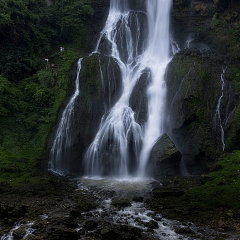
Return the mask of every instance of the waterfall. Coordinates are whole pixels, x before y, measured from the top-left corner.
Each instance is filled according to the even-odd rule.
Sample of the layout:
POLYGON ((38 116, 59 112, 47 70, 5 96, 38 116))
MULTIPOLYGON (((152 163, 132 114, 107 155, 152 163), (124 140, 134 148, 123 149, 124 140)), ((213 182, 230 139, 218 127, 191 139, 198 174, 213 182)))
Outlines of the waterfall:
POLYGON ((50 170, 59 174, 62 174, 69 171, 66 161, 62 161, 65 159, 70 156, 71 149, 72 145, 72 137, 71 139, 73 128, 73 122, 74 124, 73 117, 74 119, 73 112, 75 100, 79 94, 79 74, 80 74, 82 58, 81 57, 78 61, 78 65, 77 74, 75 82, 75 91, 65 109, 62 114, 62 115, 56 134, 51 151, 50 152, 49 170, 50 170))
POLYGON ((169 17, 170 11, 171 1, 158 0, 154 1, 147 1, 147 10, 149 29, 148 46, 144 55, 143 61, 146 66, 150 68, 152 77, 151 85, 148 90, 148 119, 144 130, 143 147, 140 156, 139 163, 138 176, 144 176, 147 163, 151 149, 154 143, 160 135, 164 133, 163 125, 164 121, 164 111, 166 90, 166 86, 164 76, 167 65, 170 59, 169 56, 169 47, 170 43, 169 34, 169 17))
POLYGON ((88 176, 101 176, 128 177, 132 175, 143 177, 146 175, 146 169, 149 156, 152 146, 157 139, 163 132, 165 98, 166 92, 166 87, 164 78, 165 70, 169 61, 169 47, 170 43, 169 34, 169 20, 171 0, 146 0, 146 13, 130 10, 127 0, 111 0, 109 15, 104 28, 102 31, 94 52, 96 53, 109 55, 116 60, 120 67, 123 86, 122 96, 120 98, 110 111, 103 116, 100 126, 95 138, 89 147, 84 158, 85 174, 88 176), (134 87, 146 69, 150 72, 151 82, 147 92, 148 100, 148 117, 146 122, 142 127, 135 119, 135 114, 129 103, 129 99, 134 87), (102 51, 101 45, 104 39, 110 45, 110 52, 106 53, 102 51), (143 29, 139 21, 147 18, 147 29, 143 29))
POLYGON ((221 89, 221 94, 218 100, 218 101, 214 118, 214 124, 216 133, 219 128, 220 134, 222 148, 222 151, 226 150, 225 149, 224 129, 222 121, 221 112, 221 107, 222 99, 224 95, 224 89, 225 85, 224 76, 226 71, 226 67, 225 69, 224 67, 220 77, 221 89))

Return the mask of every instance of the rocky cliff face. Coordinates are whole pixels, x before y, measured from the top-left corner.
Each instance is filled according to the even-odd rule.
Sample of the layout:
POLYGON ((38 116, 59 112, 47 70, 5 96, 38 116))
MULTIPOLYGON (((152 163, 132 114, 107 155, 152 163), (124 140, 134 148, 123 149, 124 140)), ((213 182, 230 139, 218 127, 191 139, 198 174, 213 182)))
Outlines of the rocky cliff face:
POLYGON ((118 65, 115 60, 109 57, 101 56, 96 53, 91 56, 83 58, 79 81, 80 89, 80 93, 75 102, 74 113, 74 122, 75 126, 73 136, 72 135, 73 143, 71 153, 71 158, 67 160, 70 167, 69 168, 71 173, 82 173, 82 159, 87 148, 93 140, 99 127, 103 114, 107 112, 115 103, 120 96, 122 90, 121 73, 118 65))
POLYGON ((186 171, 194 174, 198 174, 207 170, 210 163, 216 160, 221 152, 235 149, 239 147, 237 139, 237 132, 239 132, 239 126, 237 123, 239 108, 239 66, 239 55, 240 51, 239 38, 239 19, 237 1, 206 1, 186 1, 176 0, 173 2, 172 21, 172 36, 177 43, 181 50, 175 55, 169 65, 166 75, 168 88, 167 107, 168 111, 166 124, 169 134, 183 155, 182 160, 186 167, 186 171))
POLYGON ((181 48, 189 46, 199 48, 203 51, 210 50, 211 54, 218 55, 230 55, 236 57, 239 53, 239 44, 236 40, 239 36, 239 26, 240 18, 239 13, 240 7, 237 0, 205 0, 201 1, 193 0, 186 1, 180 0, 173 0, 172 19, 172 29, 173 37, 177 39, 181 48))
MULTIPOLYGON (((166 74, 166 82, 168 87, 166 121, 166 131, 182 155, 182 163, 186 173, 197 174, 208 171, 209 164, 213 162, 225 151, 229 151, 240 148, 238 137, 240 130, 240 107, 239 103, 240 87, 240 45, 239 41, 240 37, 240 18, 239 13, 240 7, 237 0, 173 0, 171 23, 171 36, 178 46, 178 51, 169 64, 166 74)), ((71 163, 73 172, 77 169, 81 169, 81 161, 87 148, 93 139, 101 120, 102 115, 116 102, 120 95, 121 91, 120 72, 117 65, 112 58, 95 55, 83 59, 80 83, 81 93, 75 108, 75 116, 77 127, 74 135, 73 156, 71 163), (101 70, 99 61, 103 65, 101 70)), ((130 105, 136 113, 136 120, 142 126, 146 120, 147 112, 147 99, 146 90, 148 86, 150 72, 146 71, 135 86, 130 98, 130 105)), ((110 0, 97 1, 91 0, 95 13, 89 24, 92 28, 87 30, 88 46, 89 52, 93 50, 107 16, 110 0)), ((137 2, 132 0, 129 5, 133 10, 136 4, 141 4, 144 12, 144 1, 137 2)), ((181 169, 175 169, 176 174, 181 169)))

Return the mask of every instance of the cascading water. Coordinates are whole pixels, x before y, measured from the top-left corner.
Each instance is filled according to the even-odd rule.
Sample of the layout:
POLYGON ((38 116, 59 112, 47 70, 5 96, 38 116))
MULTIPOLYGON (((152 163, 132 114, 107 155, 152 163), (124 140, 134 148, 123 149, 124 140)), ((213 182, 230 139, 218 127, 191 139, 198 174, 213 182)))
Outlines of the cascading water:
POLYGON ((223 126, 221 114, 221 104, 224 93, 224 89, 225 85, 224 77, 226 69, 227 68, 223 68, 223 73, 222 71, 220 79, 221 81, 221 96, 219 98, 218 103, 216 108, 216 112, 214 118, 214 125, 217 132, 217 128, 219 128, 221 138, 222 150, 223 152, 225 149, 224 128, 223 126))
POLYGON ((97 53, 108 54, 118 62, 121 71, 123 86, 122 96, 109 112, 102 118, 102 122, 94 140, 88 149, 84 160, 86 176, 100 176, 129 177, 129 175, 145 176, 145 171, 151 148, 156 140, 163 132, 164 112, 164 108, 166 89, 164 77, 165 70, 169 61, 169 19, 171 0, 150 0, 146 1, 146 13, 129 10, 128 4, 128 0, 112 0, 111 2, 109 15, 105 26, 100 36, 95 52, 97 53), (129 99, 134 87, 147 68, 150 72, 151 82, 147 92, 148 100, 148 118, 145 126, 140 126, 135 119, 134 112, 130 106, 129 99), (101 52, 101 41, 106 39, 110 46, 110 53, 101 52), (139 19, 144 16, 147 19, 148 33, 143 29, 139 19))
POLYGON ((139 166, 138 173, 139 176, 144 176, 148 158, 152 147, 154 143, 157 139, 164 131, 163 127, 164 119, 164 112, 166 89, 165 80, 164 78, 165 70, 170 59, 169 56, 169 45, 170 41, 169 36, 169 15, 170 11, 171 1, 158 0, 156 1, 147 1, 147 11, 149 28, 148 45, 146 52, 144 54, 143 63, 151 70, 152 80, 151 85, 148 90, 148 104, 148 119, 144 130, 143 147, 140 156, 139 166))
POLYGON ((71 139, 73 128, 73 111, 75 100, 79 94, 79 74, 81 69, 81 65, 82 59, 79 59, 78 64, 77 76, 75 82, 75 89, 74 93, 62 114, 62 115, 57 131, 50 154, 49 169, 50 170, 59 174, 63 174, 63 172, 68 172, 68 168, 66 164, 65 163, 67 162, 62 160, 67 158, 70 154, 70 150, 72 145, 72 139, 71 139))

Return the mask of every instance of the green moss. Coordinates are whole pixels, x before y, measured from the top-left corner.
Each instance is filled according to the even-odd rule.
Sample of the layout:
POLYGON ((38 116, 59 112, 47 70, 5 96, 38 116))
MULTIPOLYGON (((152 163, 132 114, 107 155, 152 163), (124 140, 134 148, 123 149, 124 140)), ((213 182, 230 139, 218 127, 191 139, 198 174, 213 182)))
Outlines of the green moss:
POLYGON ((239 210, 240 206, 240 151, 236 151, 231 154, 226 154, 222 159, 222 160, 213 165, 209 174, 212 178, 212 180, 207 182, 201 186, 194 187, 188 192, 191 203, 199 207, 205 211, 208 209, 214 209, 219 208, 239 210))
POLYGON ((84 69, 85 75, 85 81, 83 87, 82 85, 82 90, 87 92, 89 94, 97 98, 97 99, 101 99, 101 82, 99 81, 100 77, 99 64, 99 60, 97 56, 95 55, 93 56, 92 56, 83 60, 84 61, 83 63, 86 67, 86 69, 84 69))
POLYGON ((227 51, 228 56, 230 56, 239 59, 240 49, 240 45, 239 41, 240 37, 240 28, 238 23, 234 26, 227 23, 232 21, 228 19, 224 19, 224 16, 220 18, 216 17, 212 20, 212 28, 210 34, 210 35, 213 40, 214 45, 218 46, 226 51, 227 51))
POLYGON ((226 150, 229 151, 237 149, 240 149, 239 135, 240 133, 240 120, 239 122, 240 116, 240 104, 238 104, 235 111, 233 119, 231 125, 227 130, 228 130, 228 135, 226 141, 226 150))
POLYGON ((231 86, 232 86, 235 93, 235 94, 240 95, 240 66, 236 65, 233 65, 229 67, 228 68, 225 75, 226 79, 231 82, 231 86))

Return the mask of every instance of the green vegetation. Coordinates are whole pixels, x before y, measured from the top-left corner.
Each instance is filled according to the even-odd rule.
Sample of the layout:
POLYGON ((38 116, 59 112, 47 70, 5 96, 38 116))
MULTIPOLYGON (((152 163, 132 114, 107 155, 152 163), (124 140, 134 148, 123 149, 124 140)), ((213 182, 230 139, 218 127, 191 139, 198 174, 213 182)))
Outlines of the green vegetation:
POLYGON ((21 176, 29 176, 33 170, 37 160, 41 158, 46 148, 46 144, 49 133, 55 122, 58 111, 62 103, 66 96, 70 77, 69 73, 73 63, 76 62, 78 55, 74 50, 68 49, 61 53, 58 57, 54 56, 57 67, 64 63, 64 67, 52 69, 42 69, 32 76, 21 81, 17 84, 11 82, 1 76, 0 79, 0 90, 1 94, 0 107, 0 141, 1 145, 0 150, 0 174, 3 179, 10 178, 15 178, 21 176))
MULTIPOLYGON (((240 115, 240 107, 239 103, 236 107, 235 111, 231 124, 228 128, 227 130, 228 132, 228 136, 226 140, 226 150, 228 151, 232 151, 236 149, 240 149, 239 135, 240 131, 240 121, 239 123, 240 115)), ((228 68, 226 74, 226 79, 230 82, 236 96, 239 96, 240 94, 240 73, 239 64, 235 64, 237 65, 233 65, 228 68)))
POLYGON ((240 37, 240 28, 239 24, 234 24, 238 16, 237 9, 236 12, 231 11, 231 14, 229 14, 225 15, 223 11, 223 13, 215 13, 212 18, 211 29, 209 33, 213 40, 214 45, 219 46, 226 51, 228 55, 238 60, 239 60, 240 49, 240 45, 239 41, 240 37))
POLYGON ((78 59, 80 50, 84 43, 83 25, 89 16, 93 14, 92 8, 83 0, 73 1, 75 0, 57 0, 47 6, 47 1, 43 0, 1 0, 0 5, 0 92, 1 96, 0 101, 0 181, 10 180, 13 182, 32 179, 35 174, 36 164, 38 160, 42 159, 47 148, 47 139, 55 123, 59 109, 63 102, 68 92, 70 80, 70 71, 73 65, 78 59), (65 51, 59 52, 59 46, 64 46, 65 51), (49 60, 49 65, 44 62, 46 56, 49 60), (51 63, 55 63, 55 68, 51 68, 51 63))
POLYGON ((57 50, 63 44, 71 44, 75 43, 80 48, 82 43, 81 38, 83 39, 82 27, 88 16, 93 14, 92 8, 87 4, 85 0, 75 1, 77 0, 56 0, 54 3, 47 6, 47 1, 43 0, 2 0, 0 3, 0 49, 1 53, 0 64, 0 73, 12 81, 18 82, 23 78, 36 73, 42 63, 42 57, 57 50))
POLYGON ((205 184, 200 186, 194 187, 189 190, 189 195, 191 203, 198 207, 204 211, 213 210, 217 208, 230 209, 235 211, 239 211, 240 207, 240 151, 235 151, 230 154, 226 154, 223 158, 212 166, 209 176, 211 177, 205 184))

